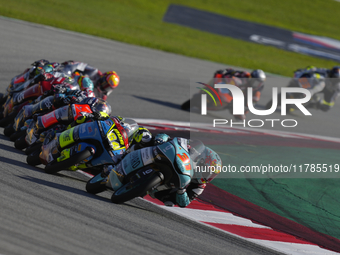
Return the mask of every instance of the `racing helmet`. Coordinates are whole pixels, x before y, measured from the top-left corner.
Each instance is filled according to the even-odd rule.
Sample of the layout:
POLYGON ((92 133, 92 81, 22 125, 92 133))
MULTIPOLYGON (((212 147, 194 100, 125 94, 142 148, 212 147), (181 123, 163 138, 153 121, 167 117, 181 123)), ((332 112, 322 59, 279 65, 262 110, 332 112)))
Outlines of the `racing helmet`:
POLYGON ((340 66, 335 66, 330 70, 329 74, 329 77, 332 78, 340 78, 340 66))
POLYGON ((266 79, 266 76, 263 70, 259 69, 255 69, 257 70, 253 70, 250 75, 250 86, 254 88, 255 89, 257 89, 261 87, 266 79))
POLYGON ((222 167, 222 161, 219 155, 214 151, 210 148, 205 146, 201 141, 197 140, 190 140, 190 144, 189 149, 190 157, 194 164, 194 175, 191 182, 202 184, 211 182, 220 172, 222 167))
POLYGON ((52 64, 46 64, 48 65, 44 65, 42 68, 44 73, 50 73, 54 71, 54 68, 52 64))
POLYGON ((332 85, 338 85, 340 82, 340 66, 335 66, 330 70, 329 74, 329 78, 331 78, 330 80, 332 85))
POLYGON ((129 144, 131 144, 132 141, 136 132, 139 130, 139 126, 135 120, 128 118, 123 118, 120 116, 114 116, 109 118, 113 119, 117 119, 115 120, 119 122, 119 123, 124 129, 126 132, 126 136, 127 134, 129 144))
POLYGON ((92 97, 88 97, 81 101, 82 104, 86 104, 90 105, 92 111, 95 112, 99 112, 97 113, 103 112, 109 115, 110 115, 111 111, 111 106, 104 100, 100 98, 92 97))
POLYGON ((101 91, 106 95, 108 96, 113 90, 114 89, 119 85, 120 79, 116 72, 113 71, 107 72, 104 74, 102 76, 98 81, 97 87, 98 86, 100 91, 101 91))

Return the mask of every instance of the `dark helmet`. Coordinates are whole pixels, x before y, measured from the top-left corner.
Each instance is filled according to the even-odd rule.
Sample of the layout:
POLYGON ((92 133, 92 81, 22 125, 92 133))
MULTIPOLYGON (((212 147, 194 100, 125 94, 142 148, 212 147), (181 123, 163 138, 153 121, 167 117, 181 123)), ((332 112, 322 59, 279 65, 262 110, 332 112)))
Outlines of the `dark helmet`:
POLYGON ((266 79, 266 76, 263 70, 259 69, 258 69, 251 71, 250 78, 251 78, 250 83, 251 87, 256 88, 254 89, 261 87, 266 79))
POLYGON ((340 66, 335 66, 330 70, 329 74, 329 77, 332 78, 340 78, 340 66))
POLYGON ((93 97, 88 97, 90 98, 86 98, 80 102, 83 104, 87 104, 90 105, 92 111, 97 112, 103 112, 109 115, 110 115, 111 111, 111 106, 104 100, 99 98, 93 97))

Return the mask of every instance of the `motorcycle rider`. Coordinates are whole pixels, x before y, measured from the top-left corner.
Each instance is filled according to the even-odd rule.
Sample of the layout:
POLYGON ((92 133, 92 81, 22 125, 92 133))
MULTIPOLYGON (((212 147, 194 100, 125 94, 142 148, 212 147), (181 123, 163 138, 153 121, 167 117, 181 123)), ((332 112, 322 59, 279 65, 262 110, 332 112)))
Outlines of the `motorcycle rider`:
MULTIPOLYGON (((210 172, 204 172, 197 171, 193 176, 190 183, 184 188, 177 188, 177 187, 159 191, 156 188, 150 195, 151 197, 156 198, 161 201, 167 206, 172 206, 177 205, 181 207, 186 207, 197 197, 203 193, 207 183, 211 182, 216 177, 219 172, 218 171, 210 172)), ((133 144, 119 160, 123 159, 126 154, 132 151, 147 147, 161 144, 171 140, 170 136, 164 133, 160 133, 153 137, 147 129, 143 128, 138 130, 133 136, 133 144)), ((195 151, 191 152, 191 146, 188 144, 188 149, 192 160, 194 169, 206 166, 221 166, 222 162, 218 154, 206 146, 204 153, 195 155, 195 151)), ((108 176, 113 168, 112 164, 108 166, 105 166, 101 174, 103 179, 102 182, 108 181, 108 176)), ((193 139, 192 143, 195 143, 193 139)))
POLYGON ((330 69, 322 68, 317 68, 313 66, 310 66, 304 69, 299 69, 294 72, 294 77, 288 86, 294 87, 297 86, 296 82, 300 82, 303 88, 308 89, 311 93, 312 97, 314 96, 315 100, 308 105, 308 107, 313 108, 319 109, 323 111, 327 111, 331 109, 334 105, 336 100, 340 93, 340 66, 335 66, 330 69), (321 98, 320 94, 323 94, 323 98, 321 98))
MULTIPOLYGON (((54 110, 62 106, 69 104, 79 103, 85 99, 89 97, 95 97, 94 93, 87 88, 93 86, 92 81, 87 77, 82 76, 82 80, 80 78, 76 81, 70 78, 66 78, 61 84, 54 85, 52 80, 51 90, 47 91, 40 97, 35 100, 30 104, 24 106, 20 111, 15 118, 14 122, 17 123, 15 130, 12 124, 8 124, 13 127, 13 131, 8 131, 9 133, 14 132, 23 125, 26 120, 30 118, 34 115, 40 114, 47 111, 54 110), (81 87, 81 90, 76 89, 77 87, 81 87)), ((10 126, 5 127, 10 129, 10 126)))
POLYGON ((113 90, 119 85, 120 79, 118 75, 115 71, 110 71, 103 73, 98 69, 87 64, 87 63, 72 61, 74 60, 70 60, 62 63, 60 69, 62 70, 71 69, 69 68, 71 65, 76 74, 79 73, 84 75, 88 75, 91 80, 93 81, 94 85, 94 89, 92 89, 97 97, 101 97, 102 99, 106 100, 113 90))
MULTIPOLYGON (((66 75, 75 78, 75 76, 83 75, 87 75, 91 79, 94 84, 94 88, 90 89, 95 93, 96 97, 100 97, 105 100, 115 88, 119 85, 120 79, 118 75, 115 71, 110 71, 103 73, 98 69, 87 64, 83 62, 79 62, 71 60, 63 62, 60 64, 56 62, 51 62, 45 59, 41 59, 32 63, 32 67, 27 69, 21 74, 17 76, 12 79, 12 84, 16 77, 25 76, 26 80, 32 78, 41 72, 40 70, 46 66, 52 67, 54 71, 58 73, 58 76, 55 73, 55 77, 64 76, 66 75)), ((52 78, 45 74, 45 77, 41 76, 34 82, 36 83, 42 80, 46 80, 52 78)))
MULTIPOLYGON (((206 147, 205 151, 201 154, 197 154, 191 151, 191 147, 195 141, 191 139, 188 147, 191 159, 193 163, 194 175, 192 178, 190 183, 183 189, 174 188, 160 191, 154 190, 150 195, 151 197, 156 198, 161 201, 167 206, 173 206, 177 205, 180 207, 185 207, 189 205, 195 198, 202 194, 207 184, 213 180, 219 173, 219 172, 216 168, 215 171, 208 172, 195 171, 195 169, 204 169, 205 166, 213 166, 215 167, 222 166, 222 162, 218 154, 211 149, 206 147)), ((171 138, 167 134, 161 133, 155 136, 154 144, 161 144, 170 140, 171 138)))
MULTIPOLYGON (((214 74, 213 79, 208 83, 212 86, 215 84, 220 83, 229 84, 233 84, 240 88, 243 92, 247 99, 248 90, 246 89, 249 87, 253 88, 252 93, 253 104, 256 104, 260 99, 262 91, 264 87, 264 83, 266 79, 266 76, 264 71, 260 69, 256 69, 251 72, 236 70, 232 68, 227 68, 225 69, 217 70, 214 74)), ((243 115, 235 115, 234 117, 238 119, 245 120, 245 115, 247 113, 249 112, 247 105, 247 101, 245 101, 245 114, 243 115)), ((232 114, 232 103, 226 106, 228 107, 232 114)))
MULTIPOLYGON (((145 146, 151 141, 152 136, 148 129, 138 125, 134 120, 130 119, 126 119, 119 116, 110 116, 102 112, 94 112, 93 114, 82 116, 68 126, 67 129, 86 122, 101 120, 103 125, 109 125, 107 128, 109 131, 103 139, 106 149, 111 156, 113 161, 116 165, 129 151, 132 145, 139 144, 145 146), (120 132, 125 145, 122 150, 117 151, 115 143, 117 142, 117 136, 116 132, 113 132, 115 126, 120 132), (109 119, 110 121, 105 121, 109 119)), ((108 175, 112 169, 112 166, 106 165, 96 166, 93 169, 96 171, 102 171, 103 176, 107 177, 106 174, 108 175)), ((70 170, 76 170, 76 167, 71 167, 70 170)))
MULTIPOLYGON (((98 119, 108 116, 111 112, 111 106, 104 100, 100 98, 92 97, 88 97, 79 102, 69 104, 69 108, 72 109, 73 105, 75 104, 79 107, 81 107, 81 105, 89 105, 91 109, 92 113, 89 113, 85 111, 80 112, 81 116, 78 117, 77 120, 73 121, 69 124, 68 128, 72 127, 79 124, 92 120, 93 118, 98 119)), ((46 128, 43 123, 40 116, 38 117, 37 117, 35 133, 36 135, 40 134, 42 130, 46 128)))

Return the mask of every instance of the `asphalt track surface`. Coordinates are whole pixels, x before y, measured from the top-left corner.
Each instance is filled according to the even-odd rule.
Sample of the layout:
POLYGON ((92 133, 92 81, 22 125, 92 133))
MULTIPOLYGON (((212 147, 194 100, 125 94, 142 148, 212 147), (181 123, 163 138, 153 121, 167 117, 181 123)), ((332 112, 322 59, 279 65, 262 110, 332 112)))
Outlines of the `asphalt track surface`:
MULTIPOLYGON (((235 238, 211 228, 200 225, 153 206, 138 198, 122 205, 115 205, 110 202, 110 192, 105 192, 95 197, 85 192, 86 177, 64 171, 56 175, 50 175, 43 173, 42 169, 31 167, 25 163, 24 153, 16 150, 8 138, 0 133, 0 254, 153 254, 275 254, 274 252, 235 238)), ((114 114, 131 117, 189 121, 190 117, 188 112, 181 111, 178 106, 190 96, 188 84, 191 77, 204 82, 217 69, 224 65, 152 50, 94 37, 0 17, 0 92, 4 91, 12 77, 21 72, 35 60, 43 58, 55 61, 62 61, 72 59, 89 63, 103 71, 116 70, 121 78, 121 84, 108 100, 112 107, 114 114)), ((308 119, 300 117, 298 131, 317 131, 319 135, 337 136, 338 131, 331 119, 339 120, 339 111, 333 109, 332 114, 324 115, 317 113, 319 127, 312 127, 308 119)))

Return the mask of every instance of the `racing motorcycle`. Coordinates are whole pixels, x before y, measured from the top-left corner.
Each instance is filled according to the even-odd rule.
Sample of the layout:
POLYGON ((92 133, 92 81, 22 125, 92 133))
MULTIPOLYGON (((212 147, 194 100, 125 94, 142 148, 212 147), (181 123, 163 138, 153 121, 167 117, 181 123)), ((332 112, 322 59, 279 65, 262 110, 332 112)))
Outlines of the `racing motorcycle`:
MULTIPOLYGON (((24 71, 22 74, 18 75, 13 78, 12 79, 9 85, 6 90, 8 92, 5 94, 1 93, 0 96, 0 105, 2 105, 6 103, 6 101, 9 101, 13 95, 13 94, 21 92, 27 89, 31 86, 47 78, 51 78, 52 77, 52 73, 54 69, 52 65, 47 65, 43 67, 39 66, 36 66, 36 63, 32 63, 33 67, 24 71)), ((62 74, 57 72, 55 72, 53 76, 54 77, 58 77, 62 76, 62 74)), ((3 113, 3 108, 1 108, 0 111, 0 119, 4 118, 3 113)))
POLYGON ((112 203, 123 203, 136 197, 143 196, 157 188, 157 191, 174 188, 185 188, 190 182, 193 175, 193 167, 194 161, 205 149, 204 144, 198 140, 190 140, 190 152, 188 149, 188 140, 183 138, 175 138, 170 141, 162 144, 133 151, 128 154, 116 165, 112 169, 107 177, 101 173, 92 178, 87 182, 86 189, 89 193, 95 194, 111 188, 114 192, 111 198, 112 203))
POLYGON ((216 111, 226 109, 231 109, 232 105, 233 96, 230 90, 226 88, 213 88, 210 84, 214 83, 218 84, 222 84, 227 83, 233 85, 238 86, 242 83, 240 79, 236 77, 231 77, 226 79, 225 77, 223 81, 214 79, 207 84, 199 82, 197 83, 206 86, 204 87, 196 87, 201 90, 198 93, 194 94, 192 98, 186 101, 181 105, 181 109, 188 111, 192 108, 196 108, 201 109, 201 98, 202 94, 210 94, 207 97, 207 110, 214 110, 216 111))
POLYGON ((36 121, 31 123, 28 128, 26 134, 19 138, 15 142, 15 147, 21 150, 30 145, 30 148, 26 154, 30 154, 30 153, 41 145, 46 135, 45 131, 58 125, 57 129, 61 129, 59 124, 63 124, 65 128, 69 124, 77 119, 82 116, 91 116, 96 113, 102 112, 107 114, 111 114, 111 106, 101 99, 93 98, 85 98, 81 103, 68 105, 59 108, 47 114, 40 116, 38 116, 36 121))
POLYGON ((67 105, 70 103, 80 102, 86 97, 94 97, 94 93, 91 91, 81 91, 77 89, 78 85, 74 86, 74 84, 68 84, 65 86, 55 86, 54 96, 48 96, 44 98, 40 101, 36 99, 33 104, 26 105, 22 108, 16 116, 14 120, 13 126, 12 123, 5 127, 4 132, 5 136, 10 136, 10 141, 15 141, 25 133, 25 131, 29 125, 29 123, 33 117, 36 118, 36 116, 45 114, 62 106, 67 105))
MULTIPOLYGON (((302 88, 307 89, 312 89, 315 85, 317 82, 314 78, 310 77, 306 76, 308 77, 295 77, 289 82, 288 87, 302 88)), ((320 101, 321 97, 320 95, 316 93, 316 94, 312 95, 311 99, 306 103, 303 105, 307 108, 314 108, 316 104, 320 101)), ((287 99, 300 99, 305 98, 305 94, 301 93, 298 93, 290 92, 285 95, 287 99)), ((296 110, 298 108, 293 104, 286 104, 286 113, 292 112, 296 110)), ((277 105, 281 107, 281 103, 282 95, 283 94, 279 93, 277 95, 277 105)), ((269 110, 272 106, 274 100, 270 100, 266 105, 265 108, 269 110)))
MULTIPOLYGON (((51 141, 45 140, 43 144, 41 153, 39 155, 40 162, 45 165, 45 172, 51 174, 56 173, 62 170, 69 170, 74 171, 79 169, 85 171, 100 172, 103 165, 116 164, 118 160, 129 147, 129 140, 138 129, 138 125, 133 119, 125 119, 123 126, 117 117, 111 117, 104 120, 99 120, 82 124, 65 131, 60 134, 56 134, 51 141)), ((29 155, 26 161, 36 161, 31 157, 37 157, 29 155)))
POLYGON ((53 103, 54 105, 54 96, 49 96, 34 104, 25 105, 19 112, 14 119, 14 124, 10 123, 9 125, 5 127, 4 132, 5 136, 10 136, 13 142, 23 134, 25 121, 26 121, 31 118, 35 114, 42 114, 42 113, 50 111, 51 109, 55 109, 53 103), (19 132, 14 136, 12 138, 11 134, 19 132))
POLYGON ((3 127, 7 126, 8 124, 12 122, 20 110, 26 105, 39 100, 45 93, 49 93, 53 88, 53 86, 61 85, 62 84, 66 84, 70 85, 71 89, 79 89, 79 85, 78 87, 66 82, 70 82, 70 77, 62 77, 56 78, 49 74, 49 80, 42 81, 30 87, 19 92, 14 93, 7 97, 6 103, 3 106, 3 118, 0 122, 0 126, 3 127))

